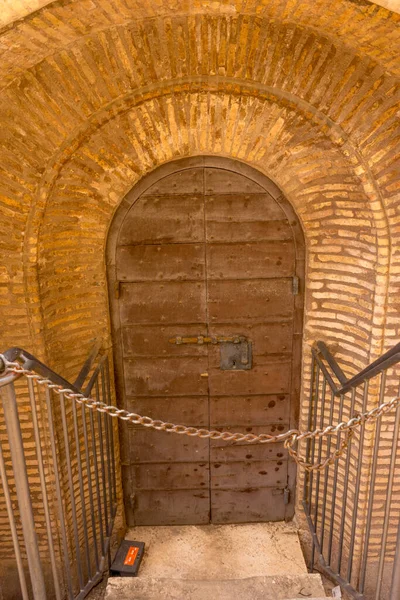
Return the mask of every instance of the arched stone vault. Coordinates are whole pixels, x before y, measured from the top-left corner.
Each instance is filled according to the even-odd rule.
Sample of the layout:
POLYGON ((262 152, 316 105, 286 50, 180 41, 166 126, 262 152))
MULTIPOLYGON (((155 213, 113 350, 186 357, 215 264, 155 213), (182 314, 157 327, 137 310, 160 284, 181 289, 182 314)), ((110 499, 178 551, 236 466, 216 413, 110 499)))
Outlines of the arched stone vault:
MULTIPOLYGON (((37 234, 46 201, 61 167, 84 141, 103 124, 149 98, 187 91, 229 93, 242 113, 250 97, 277 102, 318 126, 346 158, 369 200, 377 229, 377 279, 371 350, 371 358, 382 351, 390 256, 390 239, 384 198, 374 172, 376 150, 370 147, 371 127, 383 122, 377 144, 387 143, 395 120, 397 91, 392 77, 368 57, 362 57, 342 43, 335 46, 335 37, 317 34, 314 28, 286 22, 278 24, 263 17, 250 15, 236 16, 224 13, 217 15, 194 14, 127 22, 118 26, 112 25, 83 36, 71 46, 42 60, 6 89, 3 98, 7 106, 9 130, 5 132, 14 160, 16 156, 25 163, 22 183, 31 198, 25 236, 25 295, 30 312, 26 317, 37 345, 37 332, 41 333, 41 302, 31 302, 32 297, 39 298, 37 284, 37 234), (178 50, 175 56, 171 49, 172 38, 178 50), (63 67, 68 69, 68 77, 63 76, 63 67)), ((257 141, 262 145, 266 139, 260 129, 257 141)), ((183 147, 180 153, 199 151, 183 147)), ((10 166, 10 152, 3 163, 10 166)), ((382 148, 377 154, 386 159, 385 152, 382 148)), ((238 122, 247 122, 238 112, 238 122)), ((8 179, 14 172, 9 168, 8 179)), ((213 118, 209 113, 204 120, 213 118)))
MULTIPOLYGON (((329 3, 325 0, 307 1, 293 0, 176 0, 152 0, 145 2, 138 0, 83 0, 56 0, 22 19, 3 28, 2 33, 4 40, 2 80, 4 84, 58 50, 74 44, 83 37, 106 29, 113 25, 119 25, 134 21, 141 31, 141 22, 146 19, 153 20, 157 29, 156 20, 184 17, 206 16, 210 22, 217 17, 239 18, 239 26, 232 31, 239 40, 242 31, 249 33, 248 17, 269 20, 277 37, 283 24, 290 22, 302 28, 312 28, 317 35, 332 36, 336 47, 345 45, 378 62, 382 62, 388 71, 399 72, 396 45, 400 34, 394 25, 399 22, 399 15, 390 12, 366 0, 335 0, 329 3)), ((169 36, 171 42, 175 33, 172 27, 169 36)))

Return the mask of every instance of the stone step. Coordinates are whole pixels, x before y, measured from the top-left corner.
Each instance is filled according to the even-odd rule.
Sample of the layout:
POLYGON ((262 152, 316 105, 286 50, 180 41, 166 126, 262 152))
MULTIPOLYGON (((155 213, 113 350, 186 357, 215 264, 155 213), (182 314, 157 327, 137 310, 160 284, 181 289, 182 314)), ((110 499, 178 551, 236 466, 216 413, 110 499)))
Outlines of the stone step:
POLYGON ((145 555, 138 574, 140 578, 155 578, 197 580, 222 580, 245 578, 258 576, 293 575, 307 574, 307 567, 305 563, 296 528, 291 523, 252 523, 244 524, 185 526, 136 527, 128 531, 126 539, 145 542, 145 555))
POLYGON ((316 600, 326 598, 320 576, 315 574, 297 575, 259 576, 239 579, 217 580, 188 580, 180 579, 147 577, 125 578, 117 577, 109 579, 106 591, 105 600, 233 600, 237 598, 241 600, 295 600, 301 599, 316 600))

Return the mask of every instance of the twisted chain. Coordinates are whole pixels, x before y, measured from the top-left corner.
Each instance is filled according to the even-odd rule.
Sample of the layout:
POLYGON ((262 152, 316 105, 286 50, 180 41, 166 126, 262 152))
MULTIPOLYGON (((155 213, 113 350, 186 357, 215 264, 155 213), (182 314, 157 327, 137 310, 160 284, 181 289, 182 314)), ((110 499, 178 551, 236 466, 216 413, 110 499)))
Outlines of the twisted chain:
POLYGON ((308 471, 322 471, 341 457, 346 451, 356 428, 367 422, 374 422, 395 408, 400 404, 400 396, 395 397, 364 413, 361 413, 347 421, 310 431, 301 432, 297 429, 292 429, 278 435, 245 433, 211 430, 171 423, 130 412, 105 403, 56 384, 32 371, 24 368, 18 363, 8 361, 2 354, 0 356, 5 366, 5 372, 11 372, 17 375, 23 375, 52 390, 56 393, 87 407, 92 410, 107 414, 111 417, 137 425, 161 431, 194 437, 238 443, 252 444, 283 443, 289 454, 299 466, 308 471), (312 440, 317 440, 326 436, 339 436, 339 440, 343 433, 345 438, 340 442, 339 447, 324 460, 313 464, 307 461, 295 448, 299 441, 307 439, 312 440))

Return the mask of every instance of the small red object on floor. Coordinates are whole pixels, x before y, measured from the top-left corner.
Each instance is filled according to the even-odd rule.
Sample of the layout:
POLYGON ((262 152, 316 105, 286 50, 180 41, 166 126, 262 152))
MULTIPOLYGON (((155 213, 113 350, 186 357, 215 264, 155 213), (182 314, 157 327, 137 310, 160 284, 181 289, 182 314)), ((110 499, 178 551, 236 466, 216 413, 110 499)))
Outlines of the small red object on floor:
POLYGON ((140 564, 143 557, 145 545, 143 542, 124 540, 121 543, 110 569, 110 576, 129 577, 134 577, 138 575, 140 564))

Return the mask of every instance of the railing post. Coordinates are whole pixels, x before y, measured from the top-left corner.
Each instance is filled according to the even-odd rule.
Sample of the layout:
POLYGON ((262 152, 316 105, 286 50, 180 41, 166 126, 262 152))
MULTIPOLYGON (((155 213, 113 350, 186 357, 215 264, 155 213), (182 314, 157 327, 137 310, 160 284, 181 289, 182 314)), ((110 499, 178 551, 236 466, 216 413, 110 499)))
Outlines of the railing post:
POLYGON ((11 383, 1 388, 4 416, 10 447, 11 457, 20 516, 32 587, 33 595, 35 600, 45 600, 46 596, 46 592, 41 562, 39 552, 29 488, 29 483, 26 468, 22 436, 21 431, 17 407, 14 384, 11 383))
POLYGON ((397 539, 396 550, 393 567, 392 586, 391 584, 390 600, 398 600, 400 597, 400 521, 399 523, 397 539))

